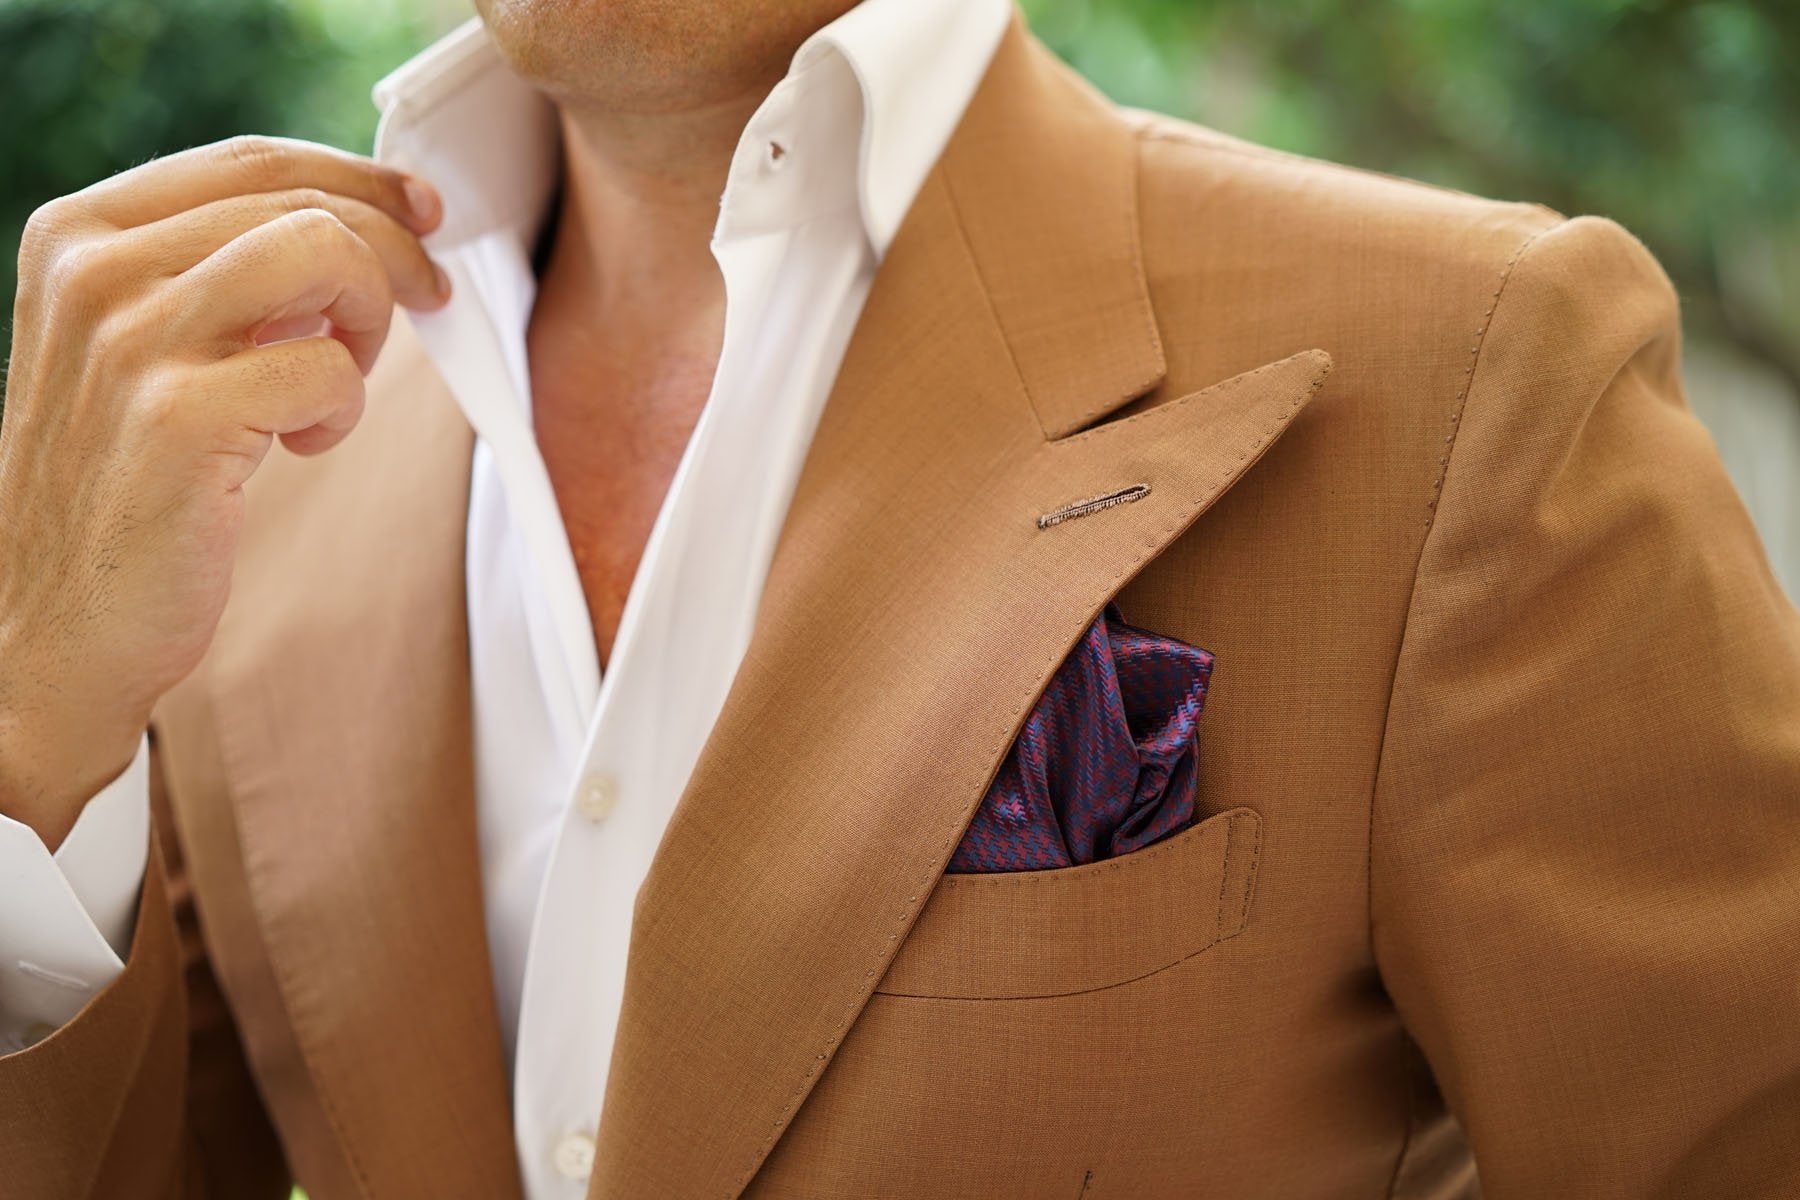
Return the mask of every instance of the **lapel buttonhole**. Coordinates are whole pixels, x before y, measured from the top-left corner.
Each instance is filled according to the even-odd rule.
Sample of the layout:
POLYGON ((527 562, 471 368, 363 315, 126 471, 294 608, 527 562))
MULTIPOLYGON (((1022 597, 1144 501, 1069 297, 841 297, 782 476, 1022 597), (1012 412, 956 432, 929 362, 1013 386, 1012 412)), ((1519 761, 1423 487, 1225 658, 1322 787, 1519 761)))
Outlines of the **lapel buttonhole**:
POLYGON ((1151 491, 1148 484, 1139 483, 1113 492, 1073 502, 1038 517, 1036 522, 1038 529, 1046 529, 1054 525, 1119 505, 1133 502, 1146 496, 1151 491))

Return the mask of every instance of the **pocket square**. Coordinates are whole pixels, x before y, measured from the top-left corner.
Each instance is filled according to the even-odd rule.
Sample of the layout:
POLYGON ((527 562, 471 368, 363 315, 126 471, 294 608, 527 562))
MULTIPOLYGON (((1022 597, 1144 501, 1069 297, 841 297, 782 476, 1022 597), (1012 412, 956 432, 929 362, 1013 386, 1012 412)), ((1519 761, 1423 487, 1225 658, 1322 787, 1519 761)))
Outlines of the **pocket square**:
POLYGON ((1195 818, 1198 724, 1215 658, 1208 651, 1125 624, 1116 605, 1109 603, 1053 676, 1021 730, 948 865, 946 873, 998 873, 1067 867, 1128 854, 1190 826, 1195 818))

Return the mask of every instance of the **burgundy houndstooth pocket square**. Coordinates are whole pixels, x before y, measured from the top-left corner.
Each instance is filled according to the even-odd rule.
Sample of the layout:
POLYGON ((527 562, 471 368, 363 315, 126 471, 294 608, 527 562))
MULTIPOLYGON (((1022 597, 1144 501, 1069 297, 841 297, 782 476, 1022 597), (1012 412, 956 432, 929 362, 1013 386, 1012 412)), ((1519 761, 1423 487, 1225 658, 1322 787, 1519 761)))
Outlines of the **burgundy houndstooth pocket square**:
POLYGON ((1197 728, 1215 658, 1205 650, 1125 624, 1116 606, 1109 603, 1054 675, 1021 730, 947 867, 948 873, 996 873, 1068 867, 1128 854, 1190 826, 1195 818, 1197 728))

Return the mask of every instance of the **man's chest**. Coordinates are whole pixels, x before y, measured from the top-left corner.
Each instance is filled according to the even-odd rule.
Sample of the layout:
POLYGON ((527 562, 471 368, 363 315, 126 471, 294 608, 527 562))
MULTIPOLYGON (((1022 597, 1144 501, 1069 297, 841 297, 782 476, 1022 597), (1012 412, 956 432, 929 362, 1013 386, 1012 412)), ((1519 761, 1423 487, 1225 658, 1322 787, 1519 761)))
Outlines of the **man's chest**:
POLYGON ((553 365, 533 366, 533 420, 536 436, 567 535, 602 664, 609 660, 633 581, 655 523, 712 385, 712 368, 703 360, 685 359, 627 366, 615 363, 592 363, 573 369, 553 365))

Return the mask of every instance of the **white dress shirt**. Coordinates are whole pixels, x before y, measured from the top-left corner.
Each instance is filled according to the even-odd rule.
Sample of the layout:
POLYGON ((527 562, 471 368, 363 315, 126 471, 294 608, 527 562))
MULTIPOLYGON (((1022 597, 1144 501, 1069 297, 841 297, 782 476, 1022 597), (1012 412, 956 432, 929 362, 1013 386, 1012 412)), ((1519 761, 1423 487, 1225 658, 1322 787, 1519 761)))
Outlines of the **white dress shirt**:
MULTIPOLYGON (((467 530, 467 589, 474 713, 475 790, 487 926, 504 1045, 513 1056, 515 1135, 528 1197, 579 1196, 586 1183, 623 987, 633 899, 746 650, 774 546, 811 439, 879 262, 982 77, 1011 15, 1009 0, 867 0, 811 37, 748 124, 734 154, 712 243, 727 296, 723 346, 711 393, 665 497, 633 581, 604 678, 571 549, 533 431, 525 334, 537 287, 529 257, 556 183, 557 135, 553 106, 506 68, 478 20, 464 25, 376 86, 382 116, 375 157, 431 179, 445 196, 445 221, 425 243, 455 284, 446 309, 412 317, 420 339, 476 433, 467 530)), ((147 837, 145 754, 89 806, 54 858, 26 826, 0 818, 0 1052, 26 1045, 65 1022, 121 969, 147 837)))

